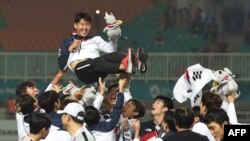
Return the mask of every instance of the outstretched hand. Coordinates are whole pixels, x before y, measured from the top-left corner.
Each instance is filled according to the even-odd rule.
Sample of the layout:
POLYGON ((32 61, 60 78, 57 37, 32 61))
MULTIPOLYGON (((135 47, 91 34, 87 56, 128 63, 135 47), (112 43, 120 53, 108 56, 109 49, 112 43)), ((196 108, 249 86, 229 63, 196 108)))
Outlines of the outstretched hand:
POLYGON ((232 103, 236 100, 235 99, 236 92, 232 92, 231 94, 226 96, 226 99, 228 103, 232 103))
POLYGON ((128 80, 127 78, 120 78, 119 81, 119 92, 124 92, 127 86, 129 81, 128 80))
POLYGON ((63 91, 63 86, 58 84, 54 84, 56 85, 53 85, 52 91, 53 90, 58 93, 61 93, 59 92, 63 91))
POLYGON ((99 77, 99 93, 102 95, 104 95, 105 89, 106 89, 105 82, 103 82, 101 77, 99 77))

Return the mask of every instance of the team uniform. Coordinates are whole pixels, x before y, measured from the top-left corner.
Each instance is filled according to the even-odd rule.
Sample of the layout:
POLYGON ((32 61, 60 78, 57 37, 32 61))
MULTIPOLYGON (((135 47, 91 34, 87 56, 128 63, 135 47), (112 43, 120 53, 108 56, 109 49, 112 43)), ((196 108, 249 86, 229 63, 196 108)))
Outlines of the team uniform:
POLYGON ((131 141, 133 137, 134 131, 133 127, 131 126, 132 124, 132 120, 134 119, 128 119, 128 129, 129 127, 128 131, 124 131, 123 127, 121 126, 123 117, 121 116, 120 120, 118 125, 120 126, 120 130, 117 134, 116 132, 116 141, 131 141))
POLYGON ((70 141, 71 137, 69 133, 70 132, 68 132, 64 130, 56 129, 58 130, 54 130, 52 131, 50 130, 46 138, 40 141, 70 141))
POLYGON ((71 45, 74 40, 75 40, 73 35, 71 37, 63 41, 58 53, 58 62, 59 68, 63 71, 64 71, 68 68, 74 72, 78 78, 80 80, 84 83, 90 84, 91 83, 97 82, 98 78, 100 77, 105 78, 108 74, 113 73, 118 73, 122 71, 118 70, 122 60, 126 55, 116 52, 117 48, 116 42, 107 42, 100 37, 101 36, 96 36, 92 37, 88 36, 83 40, 82 41, 80 46, 78 47, 71 53, 68 51, 68 47, 71 45), (71 63, 74 61, 82 61, 75 67, 75 71, 71 66, 71 63), (101 57, 101 53, 109 53, 102 56, 101 57))
POLYGON ((61 119, 61 115, 56 113, 57 112, 49 112, 51 113, 46 113, 49 117, 51 120, 51 124, 54 126, 58 127, 59 129, 63 129, 63 127, 61 119))
POLYGON ((18 135, 18 139, 21 139, 29 134, 29 124, 25 122, 24 121, 24 117, 26 116, 18 113, 16 113, 17 128, 18 135))
POLYGON ((25 136, 18 140, 19 141, 34 141, 30 139, 31 138, 27 136, 25 136))
POLYGON ((94 126, 90 127, 89 128, 91 132, 94 136, 96 140, 97 141, 114 141, 116 138, 117 129, 119 129, 119 127, 116 128, 116 126, 120 118, 124 101, 124 95, 120 93, 117 95, 117 99, 116 104, 113 110, 110 115, 110 118, 104 121, 102 121, 93 125, 94 126))
MULTIPOLYGON (((118 123, 115 128, 115 135, 116 141, 128 141, 132 139, 133 132, 133 128, 131 126, 131 119, 128 119, 129 125, 129 129, 128 131, 124 131, 122 126, 120 125, 122 125, 123 117, 124 116, 120 115, 120 119, 119 119, 118 123)), ((125 104, 128 100, 132 99, 132 96, 130 92, 129 88, 126 88, 124 92, 123 91, 124 98, 124 102, 125 104)), ((104 110, 101 110, 101 114, 103 119, 101 120, 106 120, 110 118, 111 117, 110 113, 104 110)))
POLYGON ((70 53, 68 61, 68 67, 75 73, 79 80, 80 80, 84 83, 90 84, 91 83, 97 82, 98 78, 102 77, 103 80, 108 74, 113 74, 122 72, 119 69, 122 59, 126 57, 127 56, 118 52, 115 52, 117 47, 111 42, 107 42, 103 40, 100 36, 96 36, 92 38, 85 41, 82 41, 80 46, 75 49, 72 53, 70 53), (75 61, 80 61, 76 66, 74 70, 71 66, 71 63, 75 61), (103 55, 100 54, 103 53, 107 53, 103 55))
MULTIPOLYGON (((24 115, 20 113, 16 113, 16 117, 17 127, 18 138, 19 140, 26 136, 30 133, 30 128, 29 121, 30 115, 24 115)), ((59 128, 53 125, 51 125, 50 130, 51 131, 59 129, 59 128)), ((44 112, 43 109, 38 108, 33 112, 44 112)))
MULTIPOLYGON (((65 39, 61 44, 58 52, 58 66, 60 70, 64 71, 68 68, 67 65, 68 60, 70 53, 68 50, 69 47, 73 42, 76 38, 76 36, 72 34, 69 38, 65 39)), ((83 39, 86 40, 93 38, 92 37, 92 36, 88 36, 83 39)))
POLYGON ((84 126, 78 130, 76 134, 76 135, 73 136, 70 141, 95 141, 95 138, 94 137, 88 129, 84 126))
POLYGON ((99 77, 105 78, 109 74, 114 74, 124 72, 130 73, 134 73, 133 64, 142 72, 140 73, 145 73, 147 69, 146 60, 147 62, 147 54, 142 48, 138 49, 135 56, 131 54, 130 49, 128 52, 128 59, 126 63, 128 64, 126 70, 123 71, 119 69, 121 64, 127 55, 120 52, 116 52, 117 48, 117 39, 113 41, 107 42, 99 36, 89 37, 88 36, 82 40, 81 45, 76 48, 70 53, 68 49, 74 40, 74 35, 72 37, 63 41, 58 53, 58 63, 60 70, 64 71, 68 68, 75 73, 79 80, 80 80, 84 83, 89 84, 97 82, 99 77), (71 65, 74 61, 78 61, 77 65, 73 69, 71 65))
POLYGON ((152 120, 145 122, 141 123, 140 131, 139 135, 140 133, 140 140, 142 141, 146 141, 152 139, 161 138, 166 134, 163 131, 162 127, 159 127, 161 126, 155 124, 153 121, 154 120, 152 120))

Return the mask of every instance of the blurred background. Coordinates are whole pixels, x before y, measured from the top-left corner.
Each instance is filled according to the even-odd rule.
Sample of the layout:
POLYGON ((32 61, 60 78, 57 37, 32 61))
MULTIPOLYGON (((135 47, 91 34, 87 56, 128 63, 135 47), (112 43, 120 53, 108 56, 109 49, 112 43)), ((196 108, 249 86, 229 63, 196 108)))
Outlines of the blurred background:
MULTIPOLYGON (((151 102, 155 96, 160 94, 172 97, 173 87, 180 76, 185 72, 186 68, 194 64, 199 63, 203 66, 214 70, 218 70, 227 67, 237 76, 236 81, 239 86, 240 96, 235 102, 239 122, 250 122, 250 112, 249 108, 250 104, 250 62, 249 64, 250 57, 250 0, 135 0, 107 0, 103 1, 97 0, 0 0, 0 112, 1 125, 0 132, 0 136, 16 136, 15 122, 5 119, 15 119, 12 102, 15 100, 15 86, 25 80, 33 79, 41 90, 46 87, 58 69, 57 62, 57 52, 62 40, 70 35, 73 30, 73 26, 74 14, 79 11, 87 12, 92 15, 93 21, 91 35, 101 35, 105 40, 107 37, 102 31, 105 26, 104 16, 105 12, 112 12, 117 18, 123 21, 121 27, 123 35, 129 38, 126 40, 120 39, 118 45, 118 51, 126 51, 128 47, 142 47, 149 53, 148 70, 146 74, 136 74, 131 84, 131 90, 133 97, 143 100, 149 109, 151 102)), ((78 81, 72 73, 68 73, 62 80, 62 84, 71 80, 78 81)), ((178 106, 189 105, 188 101, 187 103, 176 103, 178 106)), ((210 90, 212 85, 208 84, 204 89, 210 90)))

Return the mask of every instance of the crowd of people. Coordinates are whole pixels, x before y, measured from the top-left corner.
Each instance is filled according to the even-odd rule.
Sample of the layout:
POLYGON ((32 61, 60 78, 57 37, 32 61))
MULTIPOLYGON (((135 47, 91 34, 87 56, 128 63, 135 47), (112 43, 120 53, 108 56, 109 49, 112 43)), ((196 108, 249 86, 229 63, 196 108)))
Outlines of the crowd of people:
POLYGON ((220 7, 221 10, 217 16, 216 15, 212 8, 203 9, 199 7, 194 3, 191 3, 185 7, 177 9, 176 4, 172 4, 168 5, 167 9, 164 16, 164 29, 183 28, 191 32, 190 33, 199 35, 207 41, 207 43, 204 48, 203 52, 227 52, 228 48, 230 42, 225 40, 225 35, 229 35, 242 38, 243 42, 241 44, 249 45, 250 40, 249 35, 249 21, 250 13, 245 9, 243 5, 225 6, 220 7), (226 43, 227 47, 221 46, 221 43, 226 43), (243 35, 243 38, 240 36, 243 35))
MULTIPOLYGON (((196 107, 185 107, 175 108, 173 99, 162 95, 157 96, 152 102, 150 111, 152 119, 148 121, 141 121, 146 112, 146 107, 142 100, 134 99, 130 91, 130 85, 133 75, 137 70, 141 73, 146 73, 147 69, 147 54, 143 48, 139 48, 134 53, 130 47, 126 55, 116 51, 117 44, 120 34, 109 36, 109 42, 105 41, 99 36, 88 36, 91 26, 91 16, 85 12, 80 12, 75 15, 74 24, 74 31, 70 37, 64 40, 60 48, 58 58, 59 70, 45 90, 39 90, 34 81, 30 80, 23 82, 16 87, 16 99, 15 110, 19 141, 37 141, 41 140, 48 141, 53 141, 57 140, 64 141, 123 141, 127 140, 142 141, 156 140, 171 141, 184 140, 191 138, 195 141, 223 141, 223 125, 232 124, 238 124, 236 115, 229 114, 227 109, 234 110, 234 96, 228 95, 226 103, 228 104, 221 109, 223 100, 219 96, 212 92, 204 92, 200 105, 196 107), (87 85, 84 87, 80 87, 71 82, 66 86, 60 86, 58 83, 65 73, 68 68, 72 70, 80 81, 87 85), (113 81, 106 84, 105 79, 108 74, 116 74, 116 78, 113 81)), ((117 25, 115 22, 112 26, 117 25)))
POLYGON ((239 124, 236 115, 232 110, 235 110, 234 103, 234 95, 228 95, 225 101, 218 95, 211 91, 207 91, 202 94, 201 104, 191 107, 181 107, 175 108, 173 99, 166 96, 160 95, 153 100, 150 112, 152 119, 148 121, 141 120, 145 116, 146 110, 145 104, 140 100, 133 98, 133 94, 130 93, 129 87, 132 75, 128 74, 123 74, 118 76, 116 80, 107 84, 100 78, 97 91, 93 94, 94 98, 87 103, 86 99, 90 98, 87 89, 82 91, 76 86, 67 89, 68 94, 62 94, 62 88, 56 85, 54 85, 52 90, 44 91, 40 92, 33 81, 26 81, 17 86, 16 92, 17 96, 15 109, 18 131, 18 137, 20 141, 30 140, 34 141, 43 140, 47 141, 58 140, 67 141, 102 140, 113 141, 118 140, 122 141, 126 140, 137 141, 161 140, 166 141, 171 140, 175 141, 180 140, 184 140, 187 138, 192 138, 192 140, 217 141, 222 141, 224 134, 224 125, 235 124, 239 124), (227 103, 226 106, 221 103, 227 103), (79 97, 79 92, 81 96, 79 97))

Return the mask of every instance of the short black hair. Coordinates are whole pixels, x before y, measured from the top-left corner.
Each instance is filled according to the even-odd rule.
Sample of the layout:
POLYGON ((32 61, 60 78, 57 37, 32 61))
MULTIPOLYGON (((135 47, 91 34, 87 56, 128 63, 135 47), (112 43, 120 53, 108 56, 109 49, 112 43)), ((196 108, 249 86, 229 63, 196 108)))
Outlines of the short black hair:
POLYGON ((108 88, 108 92, 109 92, 114 88, 118 88, 118 86, 119 86, 117 82, 113 82, 109 84, 108 88))
POLYGON ((174 111, 172 110, 168 110, 164 116, 164 122, 166 122, 168 127, 170 130, 171 131, 175 131, 176 133, 177 130, 174 123, 174 111))
POLYGON ((17 97, 15 105, 15 109, 17 113, 20 112, 22 113, 20 114, 26 115, 32 113, 35 109, 36 108, 34 104, 37 101, 34 98, 29 95, 25 94, 23 95, 21 95, 17 97))
POLYGON ((93 106, 87 106, 85 109, 85 115, 84 119, 87 125, 87 126, 91 127, 95 124, 99 123, 100 118, 100 114, 98 110, 93 106))
POLYGON ((161 95, 160 95, 156 97, 155 98, 153 102, 157 101, 158 100, 162 101, 164 103, 164 107, 167 107, 169 110, 174 109, 174 104, 172 99, 168 97, 161 95))
POLYGON ((21 96, 19 95, 27 94, 27 90, 26 92, 27 87, 35 87, 36 86, 35 82, 31 80, 26 80, 28 81, 25 81, 20 84, 16 86, 16 96, 21 96))
POLYGON ((202 119, 202 116, 200 112, 200 106, 197 105, 192 107, 192 112, 193 110, 194 114, 195 117, 199 117, 199 119, 202 119))
POLYGON ((204 92, 201 99, 202 105, 206 106, 207 110, 208 111, 213 108, 220 108, 222 104, 223 101, 222 100, 220 96, 219 95, 214 93, 210 91, 205 91, 207 92, 204 92))
POLYGON ((63 95, 59 98, 61 103, 63 103, 66 99, 70 99, 71 98, 69 94, 64 94, 66 95, 63 95))
POLYGON ((60 102, 59 101, 59 94, 53 90, 49 90, 51 91, 47 91, 40 95, 39 94, 38 101, 38 105, 48 113, 53 112, 55 104, 56 103, 60 102))
POLYGON ((81 19, 85 19, 83 20, 87 21, 91 23, 92 20, 91 15, 87 14, 89 13, 81 12, 79 12, 75 14, 74 24, 75 23, 79 23, 81 19))
POLYGON ((219 125, 223 125, 223 124, 225 121, 229 123, 229 119, 228 115, 225 110, 224 110, 221 108, 214 108, 210 109, 204 117, 204 120, 206 124, 210 124, 212 122, 218 123, 219 125))
POLYGON ((60 109, 62 110, 70 103, 74 103, 72 102, 78 103, 78 101, 73 99, 65 99, 65 100, 61 102, 61 106, 60 109))
POLYGON ((191 128, 193 123, 194 118, 194 114, 192 110, 188 108, 184 107, 180 108, 179 108, 175 110, 174 115, 175 124, 180 128, 191 128))
POLYGON ((29 120, 30 129, 30 133, 36 134, 40 132, 41 130, 41 129, 45 128, 47 130, 49 129, 51 125, 51 121, 50 119, 45 113, 33 112, 30 117, 29 120))
POLYGON ((135 106, 134 112, 138 112, 138 115, 134 116, 134 118, 140 118, 144 116, 146 111, 146 109, 144 103, 141 101, 133 98, 129 100, 128 99, 127 103, 131 101, 133 103, 131 104, 135 106))

